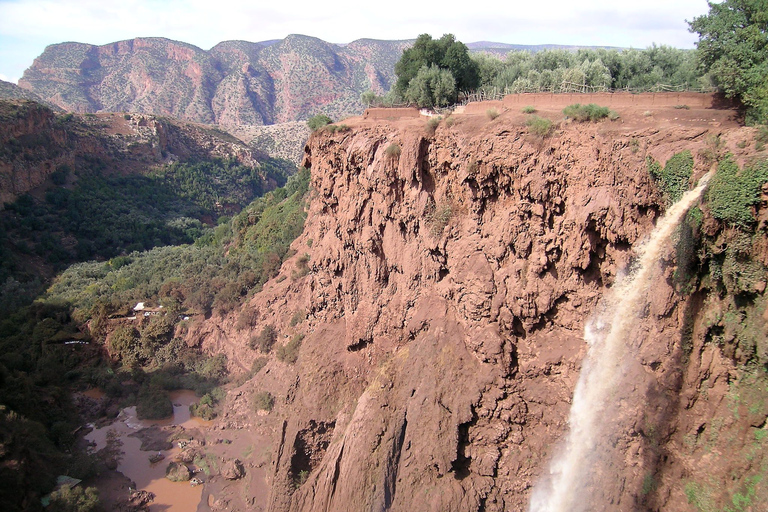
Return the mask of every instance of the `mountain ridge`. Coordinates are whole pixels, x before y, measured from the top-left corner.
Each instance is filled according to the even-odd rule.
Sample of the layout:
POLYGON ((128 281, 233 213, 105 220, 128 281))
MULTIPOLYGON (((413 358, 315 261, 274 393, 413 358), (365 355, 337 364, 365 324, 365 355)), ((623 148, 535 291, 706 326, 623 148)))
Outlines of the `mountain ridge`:
MULTIPOLYGON (((342 44, 331 43, 312 36, 292 34, 282 39, 257 42, 238 40, 221 41, 207 50, 192 44, 161 37, 142 37, 98 45, 75 42, 65 42, 48 46, 27 70, 19 81, 20 87, 65 110, 86 113, 124 111, 172 116, 183 120, 229 127, 248 125, 267 125, 304 120, 318 112, 339 119, 362 113, 361 93, 369 89, 378 94, 386 93, 395 82, 394 66, 403 52, 414 40, 390 40, 363 38, 342 44)), ((519 45, 481 41, 467 44, 471 51, 496 54, 523 49, 534 51, 553 48, 584 48, 580 46, 548 45, 519 45)))

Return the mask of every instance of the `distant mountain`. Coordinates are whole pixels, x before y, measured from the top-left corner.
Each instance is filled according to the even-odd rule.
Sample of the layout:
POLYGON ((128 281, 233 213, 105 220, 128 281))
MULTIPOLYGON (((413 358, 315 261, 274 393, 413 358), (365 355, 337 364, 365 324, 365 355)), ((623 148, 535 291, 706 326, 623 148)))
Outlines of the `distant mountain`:
POLYGON ((80 112, 126 111, 170 116, 191 121, 229 126, 244 125, 263 125, 302 120, 320 111, 338 119, 361 112, 360 93, 368 89, 384 94, 394 81, 394 65, 411 41, 382 41, 363 39, 342 46, 328 43, 316 38, 292 34, 282 40, 257 43, 242 41, 225 41, 206 51, 186 43, 160 38, 140 38, 99 46, 72 42, 50 45, 18 81, 21 87, 66 110, 80 112))
POLYGON ((13 83, 0 80, 0 100, 28 100, 43 104, 55 111, 59 112, 63 111, 61 108, 49 102, 44 101, 40 96, 31 91, 22 88, 13 83))
POLYGON ((505 55, 511 51, 527 51, 534 52, 553 49, 562 49, 572 51, 584 48, 592 48, 619 49, 619 47, 603 46, 590 46, 568 45, 547 44, 533 45, 526 45, 512 44, 484 41, 468 43, 467 46, 471 52, 480 52, 501 55, 505 55))
MULTIPOLYGON (((324 113, 335 119, 361 114, 363 107, 359 95, 370 88, 381 95, 389 90, 395 79, 394 67, 403 52, 414 40, 393 41, 362 39, 346 44, 334 44, 303 35, 291 35, 283 39, 258 42, 225 41, 206 51, 187 43, 161 38, 139 38, 98 46, 72 42, 50 45, 34 62, 19 81, 20 90, 30 91, 49 104, 74 112, 134 112, 173 117, 194 122, 220 125, 226 128, 279 124, 302 121, 317 113, 324 113)), ((559 45, 520 45, 483 41, 467 44, 471 51, 503 55, 513 50, 537 51, 554 48, 573 50, 583 47, 559 45)))

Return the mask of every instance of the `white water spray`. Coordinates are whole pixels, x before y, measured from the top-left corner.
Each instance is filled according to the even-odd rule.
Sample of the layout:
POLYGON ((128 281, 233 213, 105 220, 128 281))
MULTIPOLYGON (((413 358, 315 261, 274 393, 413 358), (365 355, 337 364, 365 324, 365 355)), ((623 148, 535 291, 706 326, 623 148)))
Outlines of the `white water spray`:
POLYGON ((533 489, 529 512, 571 512, 594 509, 582 491, 594 461, 601 420, 606 413, 606 401, 619 384, 621 362, 627 345, 629 332, 645 302, 643 298, 650 285, 653 270, 663 248, 689 208, 698 201, 714 171, 710 171, 699 182, 696 188, 688 192, 668 210, 652 232, 649 240, 639 248, 635 271, 615 286, 603 312, 586 323, 584 336, 588 344, 588 352, 582 364, 582 369, 575 390, 569 417, 570 430, 561 451, 551 462, 549 472, 533 489))

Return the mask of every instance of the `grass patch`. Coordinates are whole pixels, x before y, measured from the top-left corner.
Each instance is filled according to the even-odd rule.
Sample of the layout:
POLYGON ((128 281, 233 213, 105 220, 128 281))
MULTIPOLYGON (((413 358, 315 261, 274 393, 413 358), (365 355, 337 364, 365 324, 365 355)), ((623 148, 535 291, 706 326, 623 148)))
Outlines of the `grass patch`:
POLYGON ((397 144, 392 142, 385 150, 385 155, 391 160, 395 160, 399 158, 401 154, 401 147, 397 144))
POLYGON ((549 136, 552 132, 554 127, 552 121, 548 119, 534 115, 527 119, 526 124, 529 130, 529 132, 539 137, 545 137, 549 136))
POLYGON ((453 208, 449 202, 438 204, 432 202, 428 210, 425 217, 431 233, 433 237, 438 237, 441 235, 453 216, 453 208))
POLYGON ((530 105, 523 107, 522 112, 522 113, 527 114, 532 114, 536 112, 537 111, 535 107, 530 105))
POLYGON ((499 114, 498 110, 494 108, 491 108, 486 110, 486 116, 487 116, 489 120, 495 120, 499 115, 499 114))
MULTIPOLYGON (((576 103, 568 106, 563 109, 563 114, 577 122, 597 121, 607 117, 611 117, 611 110, 607 107, 600 106, 596 104, 588 104, 584 105, 576 103)), ((614 112, 615 118, 619 117, 614 112)))

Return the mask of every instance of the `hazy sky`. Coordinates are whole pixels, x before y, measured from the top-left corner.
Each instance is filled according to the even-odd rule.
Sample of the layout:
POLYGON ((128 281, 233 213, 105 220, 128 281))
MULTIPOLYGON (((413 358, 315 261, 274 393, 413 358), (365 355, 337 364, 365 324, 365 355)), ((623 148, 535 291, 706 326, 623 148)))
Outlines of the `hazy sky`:
POLYGON ((644 48, 653 43, 691 49, 698 37, 689 33, 685 21, 709 11, 706 0, 645 0, 625 3, 617 0, 527 0, 521 3, 511 0, 461 1, 419 2, 412 0, 388 0, 377 2, 366 0, 295 1, 289 0, 126 0, 0 0, 0 79, 16 81, 48 44, 68 41, 101 44, 144 36, 158 36, 183 41, 208 49, 220 41, 237 39, 257 42, 297 34, 314 36, 333 43, 347 43, 360 38, 389 39, 411 39, 424 32, 437 37, 451 32, 462 42, 490 41, 520 44, 545 44, 599 45, 644 48), (460 7, 449 8, 449 3, 460 7))

